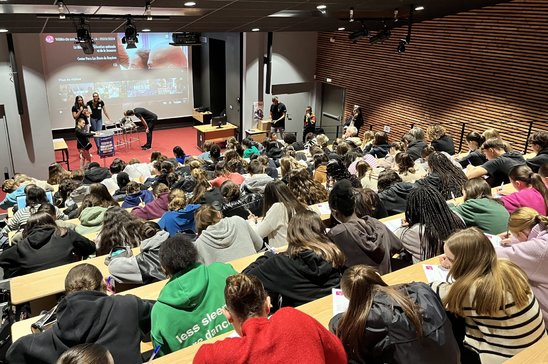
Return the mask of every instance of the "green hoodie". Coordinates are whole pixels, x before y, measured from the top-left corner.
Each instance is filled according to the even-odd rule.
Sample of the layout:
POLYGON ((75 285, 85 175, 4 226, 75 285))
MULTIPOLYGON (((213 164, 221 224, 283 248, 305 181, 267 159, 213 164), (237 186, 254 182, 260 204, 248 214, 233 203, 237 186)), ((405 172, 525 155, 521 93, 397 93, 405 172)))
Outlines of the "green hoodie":
POLYGON ((485 233, 495 235, 507 231, 509 214, 504 205, 492 199, 484 198, 477 199, 471 199, 466 201, 462 204, 455 207, 451 207, 454 212, 461 216, 467 226, 470 227, 476 226, 485 233))
POLYGON ((159 355, 164 355, 232 330, 233 328, 222 313, 222 308, 225 303, 224 294, 225 282, 227 277, 237 273, 231 265, 217 262, 207 266, 197 262, 190 270, 177 274, 171 278, 161 291, 158 300, 153 307, 151 315, 152 326, 151 335, 154 346, 160 345, 159 355))
POLYGON ((88 207, 83 210, 82 211, 79 217, 81 224, 77 226, 75 230, 80 234, 86 234, 95 232, 99 232, 101 230, 104 218, 104 215, 107 209, 106 207, 96 206, 94 207, 88 207))

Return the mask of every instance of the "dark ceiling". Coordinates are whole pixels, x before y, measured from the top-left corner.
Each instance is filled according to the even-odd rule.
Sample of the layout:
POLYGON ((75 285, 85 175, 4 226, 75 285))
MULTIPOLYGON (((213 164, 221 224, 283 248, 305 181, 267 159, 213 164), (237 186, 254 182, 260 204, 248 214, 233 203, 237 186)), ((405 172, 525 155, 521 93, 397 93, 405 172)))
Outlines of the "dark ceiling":
MULTIPOLYGON (((196 7, 184 7, 185 0, 152 0, 152 16, 166 16, 166 18, 149 20, 141 19, 135 21, 138 30, 148 28, 155 32, 194 31, 201 32, 246 32, 258 27, 261 31, 334 31, 341 27, 351 30, 359 28, 359 22, 348 23, 349 9, 354 8, 354 18, 393 18, 395 9, 399 10, 400 24, 404 23, 411 4, 424 6, 424 10, 415 12, 415 21, 421 21, 504 2, 499 0, 443 0, 368 0, 364 1, 330 0, 323 1, 291 0, 195 0, 196 7), (315 7, 321 4, 328 6, 324 15, 315 7)), ((74 32, 77 20, 68 16, 62 21, 58 16, 58 8, 55 0, 0 0, 0 28, 4 28, 13 33, 49 33, 74 32)), ((144 16, 145 0, 78 0, 65 0, 66 11, 74 15, 83 14, 96 16, 88 21, 92 32, 110 32, 123 31, 125 22, 123 18, 127 13, 136 16, 144 16)), ((370 28, 374 28, 380 22, 372 22, 370 28)))

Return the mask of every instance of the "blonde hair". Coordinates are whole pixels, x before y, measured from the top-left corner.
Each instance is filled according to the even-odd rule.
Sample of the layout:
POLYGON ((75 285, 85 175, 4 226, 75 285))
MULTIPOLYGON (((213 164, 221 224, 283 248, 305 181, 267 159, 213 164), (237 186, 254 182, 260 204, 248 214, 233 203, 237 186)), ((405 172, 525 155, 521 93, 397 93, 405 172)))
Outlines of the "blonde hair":
POLYGON ((446 134, 446 129, 442 126, 438 124, 430 125, 427 129, 427 135, 429 139, 434 140, 440 139, 442 137, 446 134))
POLYGON ((449 277, 453 278, 454 282, 443 302, 449 311, 461 316, 465 316, 464 309, 466 302, 473 293, 471 301, 475 311, 480 315, 494 315, 512 301, 518 309, 525 307, 528 303, 531 290, 525 273, 515 264, 507 260, 498 260, 495 250, 492 244, 482 231, 477 228, 469 228, 460 231, 449 237, 445 244, 454 256, 454 261, 449 273, 449 277))
POLYGON ((295 158, 291 157, 284 157, 280 159, 280 166, 281 176, 284 177, 291 171, 295 169, 300 169, 304 168, 295 158))
POLYGON ((511 144, 505 141, 503 141, 498 130, 494 128, 487 128, 482 134, 482 136, 484 140, 493 139, 497 139, 501 141, 504 146, 505 152, 509 152, 513 151, 511 144))
POLYGON ((513 233, 518 233, 523 231, 532 229, 536 225, 540 223, 548 225, 548 217, 540 215, 537 211, 531 208, 527 207, 517 208, 512 214, 511 212, 508 222, 508 230, 513 233))
POLYGON ((186 195, 183 190, 177 189, 172 189, 168 196, 168 202, 169 200, 168 207, 169 211, 176 211, 181 209, 185 207, 188 203, 188 201, 186 195))
POLYGON ((324 134, 320 134, 316 136, 316 140, 318 144, 322 147, 326 147, 329 141, 329 138, 324 134))
POLYGON ((373 131, 369 130, 369 131, 364 132, 362 140, 362 147, 369 143, 373 141, 375 135, 373 131))

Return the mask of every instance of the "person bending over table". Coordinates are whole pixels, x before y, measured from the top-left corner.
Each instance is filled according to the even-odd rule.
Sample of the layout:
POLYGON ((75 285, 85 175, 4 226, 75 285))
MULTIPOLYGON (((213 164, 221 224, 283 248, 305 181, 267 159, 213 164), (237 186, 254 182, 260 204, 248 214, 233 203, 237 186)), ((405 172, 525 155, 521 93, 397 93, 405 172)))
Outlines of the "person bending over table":
POLYGON ((158 118, 156 114, 144 108, 136 108, 131 110, 131 109, 124 112, 124 116, 132 116, 134 115, 139 118, 145 127, 145 132, 147 135, 147 139, 145 144, 141 148, 145 150, 151 149, 152 139, 152 134, 153 130, 158 118))

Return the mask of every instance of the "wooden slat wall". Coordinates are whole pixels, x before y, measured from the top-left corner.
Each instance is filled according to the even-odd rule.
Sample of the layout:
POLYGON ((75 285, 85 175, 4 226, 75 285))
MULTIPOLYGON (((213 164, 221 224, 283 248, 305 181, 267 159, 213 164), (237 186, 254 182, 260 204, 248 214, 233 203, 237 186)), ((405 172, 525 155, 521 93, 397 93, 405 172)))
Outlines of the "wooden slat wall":
POLYGON ((370 45, 366 39, 352 45, 346 32, 319 33, 316 78, 321 81, 331 78, 332 84, 346 89, 345 115, 349 115, 354 104, 362 105, 366 122, 376 130, 381 130, 386 124, 392 128, 392 139, 398 139, 413 124, 423 127, 439 121, 457 140, 463 122, 467 123, 465 133, 473 130, 482 131, 489 127, 495 127, 519 150, 523 150, 530 122, 534 122, 533 131, 548 130, 548 0, 516 0, 510 2, 466 12, 413 25, 412 40, 404 55, 396 52, 398 40, 405 37, 407 28, 393 30, 391 39, 381 44, 370 45))

